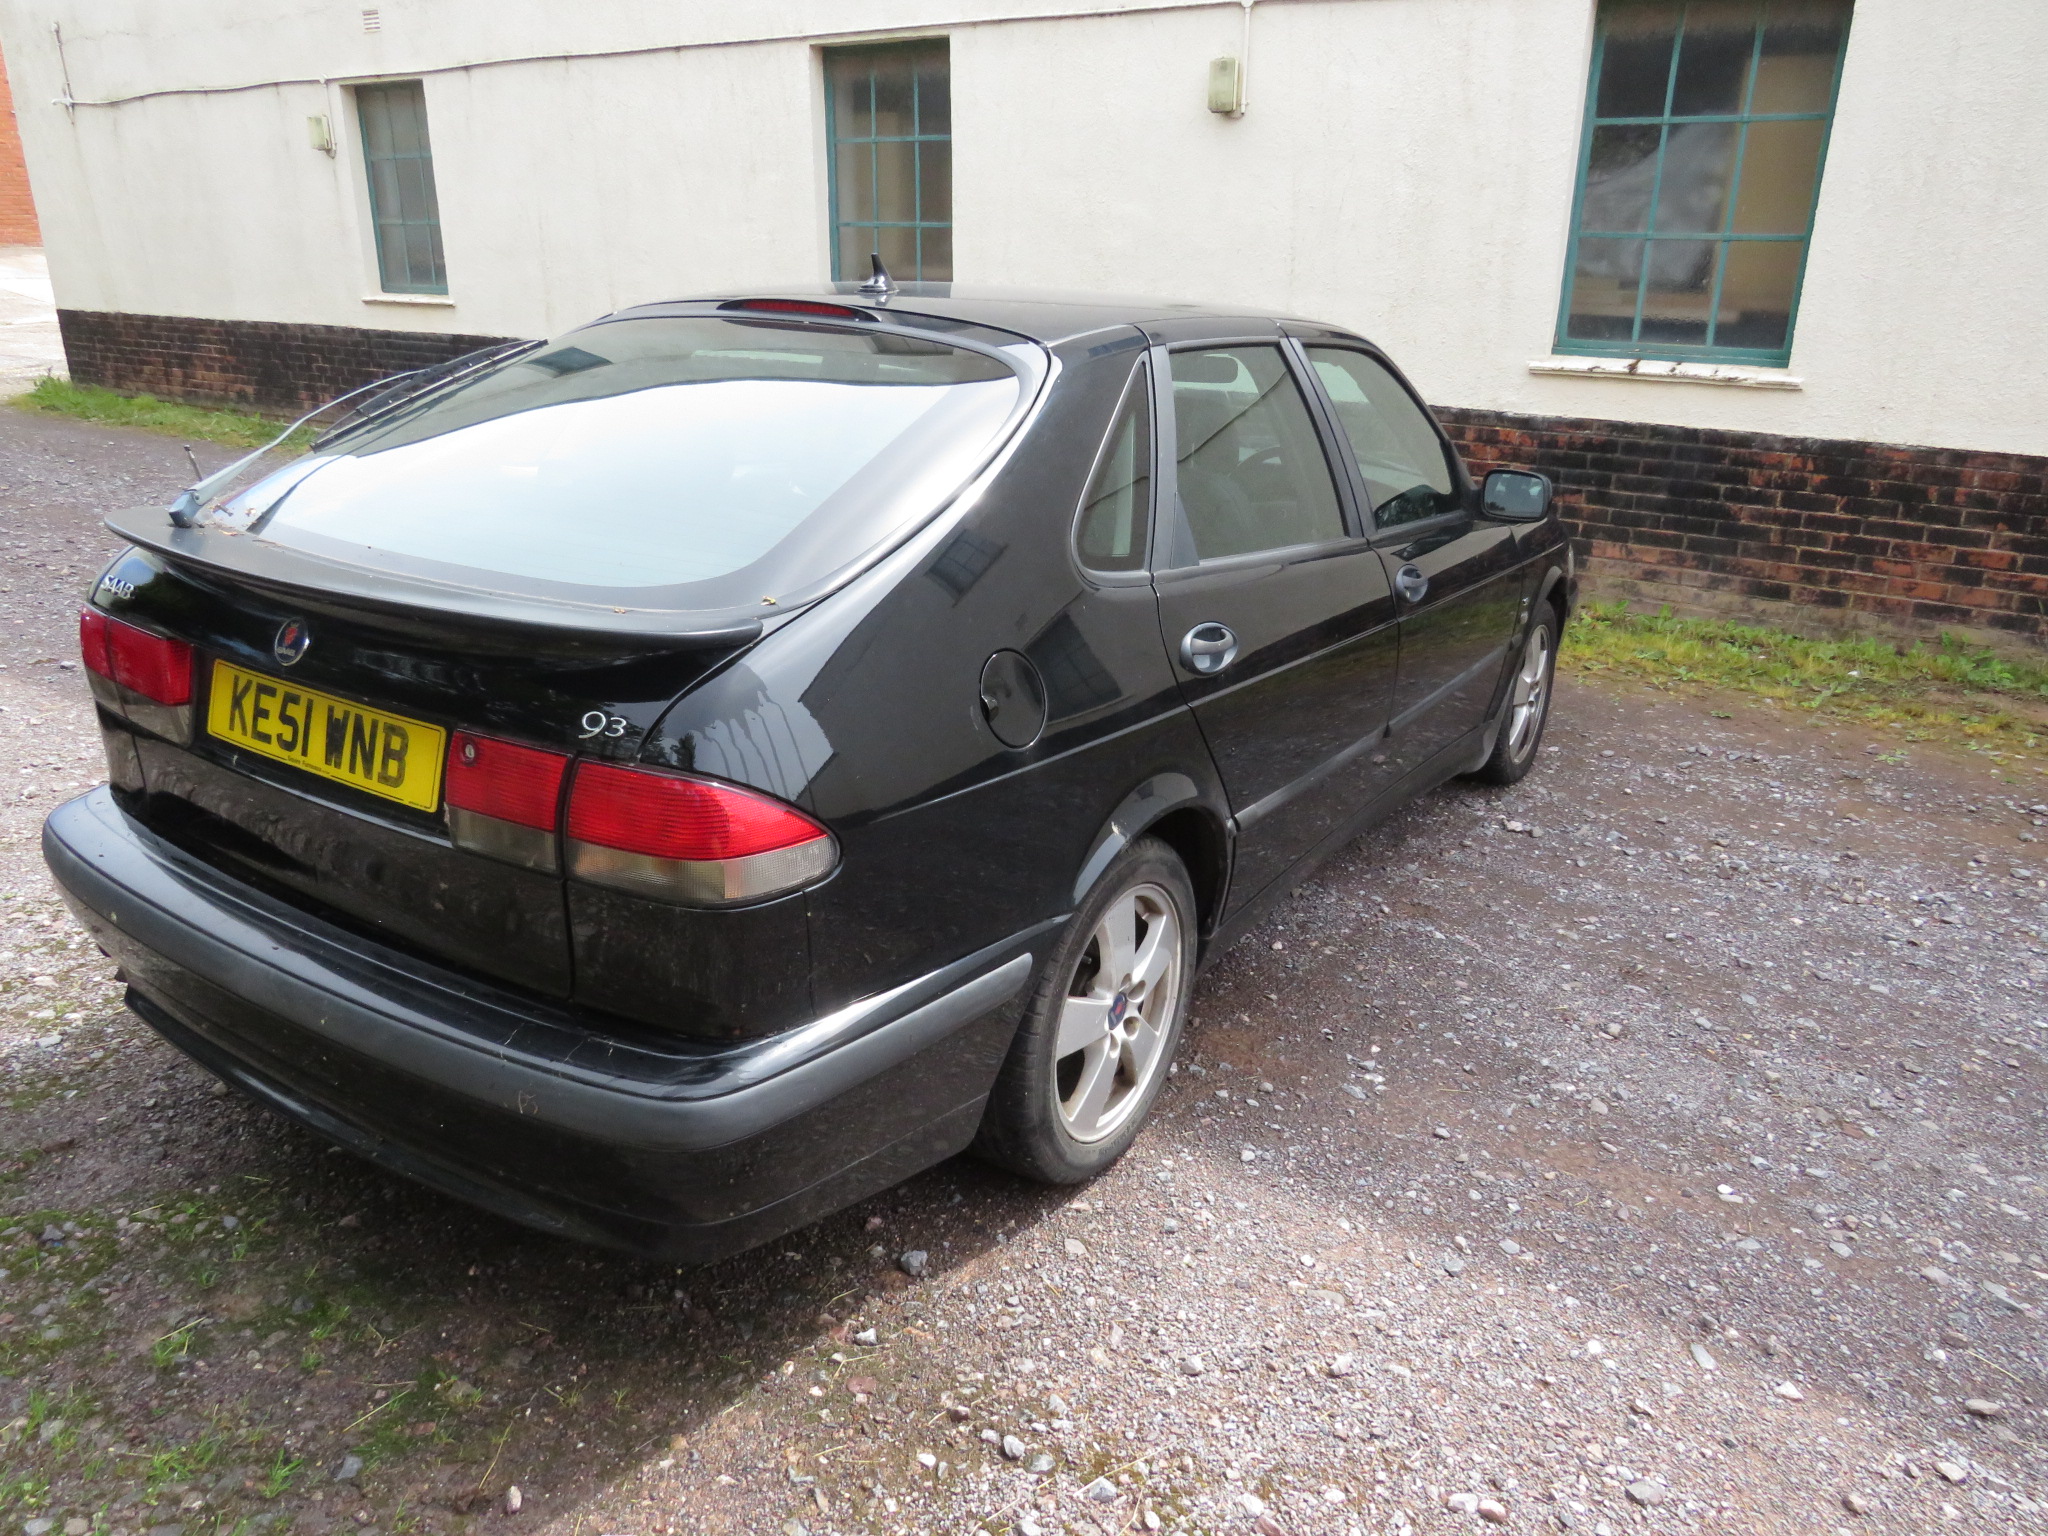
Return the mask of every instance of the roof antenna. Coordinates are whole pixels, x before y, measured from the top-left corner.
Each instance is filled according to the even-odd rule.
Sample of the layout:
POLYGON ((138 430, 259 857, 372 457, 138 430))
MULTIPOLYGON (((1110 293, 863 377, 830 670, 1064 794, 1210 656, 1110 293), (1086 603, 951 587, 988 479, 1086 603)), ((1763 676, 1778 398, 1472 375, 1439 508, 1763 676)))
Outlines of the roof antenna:
POLYGON ((877 295, 885 298, 896 290, 896 285, 887 271, 878 252, 871 253, 871 276, 859 286, 858 292, 877 295))

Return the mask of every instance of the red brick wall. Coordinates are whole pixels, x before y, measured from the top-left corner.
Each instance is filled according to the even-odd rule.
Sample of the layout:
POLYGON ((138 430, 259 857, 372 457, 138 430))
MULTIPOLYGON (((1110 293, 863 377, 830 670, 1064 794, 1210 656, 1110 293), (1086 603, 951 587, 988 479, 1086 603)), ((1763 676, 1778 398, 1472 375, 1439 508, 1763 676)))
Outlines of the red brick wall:
POLYGON ((71 377, 78 382, 183 401, 229 405, 279 413, 297 413, 385 375, 438 363, 508 339, 271 322, 233 321, 59 309, 58 318, 71 377))
POLYGON ((28 180, 3 59, 0 59, 0 245, 16 244, 39 245, 41 240, 28 180))
POLYGON ((1474 472, 1511 465, 1541 470, 1553 477, 1594 591, 1696 614, 1742 613, 1790 628, 1967 632, 1988 640, 2048 642, 2048 457, 1786 437, 1646 424, 1437 408, 1474 472))

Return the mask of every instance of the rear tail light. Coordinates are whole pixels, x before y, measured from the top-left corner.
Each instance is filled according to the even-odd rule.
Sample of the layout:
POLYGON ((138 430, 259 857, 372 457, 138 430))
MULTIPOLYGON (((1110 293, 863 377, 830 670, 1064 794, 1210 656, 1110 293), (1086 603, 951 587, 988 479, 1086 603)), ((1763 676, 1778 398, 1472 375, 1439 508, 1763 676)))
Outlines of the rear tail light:
POLYGON ((89 607, 81 610, 79 617, 80 646, 84 665, 94 674, 111 678, 112 673, 108 650, 108 631, 111 620, 100 610, 89 607))
POLYGON ((450 742, 444 791, 451 837, 457 845, 525 867, 552 872, 557 869, 557 829, 562 782, 570 761, 566 755, 465 732, 456 732, 450 742))
POLYGON ((102 611, 89 607, 81 610, 79 617, 80 648, 90 687, 96 700, 118 713, 123 705, 114 680, 107 633, 111 622, 102 611))
POLYGON ((188 643, 149 632, 90 607, 80 614, 81 653, 96 699, 109 709, 158 734, 183 743, 190 741, 195 651, 188 643))
POLYGON ((115 682, 152 702, 167 706, 188 705, 192 698, 193 647, 183 642, 155 635, 118 620, 108 620, 108 648, 115 682))
POLYGON ((735 786, 653 770, 586 762, 577 769, 570 793, 566 828, 569 872, 577 878, 642 895, 694 905, 719 905, 760 899, 815 881, 831 871, 837 860, 836 844, 827 830, 786 803, 735 786))
POLYGON ((565 754, 461 731, 450 739, 444 794, 451 839, 457 846, 524 867, 553 873, 558 867, 557 828, 565 829, 568 872, 579 880, 686 905, 716 906, 758 900, 807 884, 830 872, 837 860, 836 844, 826 829, 784 802, 739 787, 658 770, 588 762, 576 767, 564 814, 562 789, 572 761, 565 754))

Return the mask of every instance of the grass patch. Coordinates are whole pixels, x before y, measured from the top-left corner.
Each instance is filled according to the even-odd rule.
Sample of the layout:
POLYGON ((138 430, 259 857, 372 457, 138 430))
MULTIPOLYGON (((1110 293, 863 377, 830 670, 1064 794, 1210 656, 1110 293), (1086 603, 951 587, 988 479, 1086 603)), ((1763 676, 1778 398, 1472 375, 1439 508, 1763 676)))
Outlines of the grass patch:
MULTIPOLYGON (((20 409, 68 417, 97 424, 143 429, 192 441, 200 440, 236 448, 255 448, 271 440, 285 423, 255 413, 194 406, 165 401, 147 394, 130 395, 46 376, 28 391, 7 402, 20 409)), ((304 445, 287 442, 286 450, 304 445)))
POLYGON ((278 1499, 289 1490, 295 1478, 305 1466, 304 1457, 291 1457, 288 1451, 281 1449, 276 1452, 271 1467, 264 1473, 260 1488, 261 1496, 266 1499, 278 1499))
POLYGON ((446 1420, 474 1405, 481 1395, 438 1365, 429 1365, 404 1385, 357 1417, 343 1433, 352 1435, 358 1453, 369 1466, 400 1458, 421 1440, 444 1446, 452 1439, 446 1420), (433 1417, 415 1418, 424 1413, 433 1417))
POLYGON ((194 1331, 198 1325, 195 1319, 153 1340, 150 1347, 151 1364, 159 1372, 168 1371, 189 1356, 193 1342, 194 1331))
POLYGON ((1559 660, 1581 674, 1621 676, 1676 691, 1719 689, 1739 691, 1782 705, 1898 731, 1908 741, 1938 741, 2005 759, 2041 759, 2048 744, 2048 663, 2014 659, 1946 637, 1933 644, 1866 638, 1817 639, 1735 622, 1632 612, 1624 603, 1585 603, 1564 636, 1559 660))
POLYGON ((213 1468, 229 1446, 217 1425, 191 1442, 158 1449, 149 1455, 144 1478, 145 1496, 152 1499, 161 1496, 167 1487, 174 1484, 188 1484, 213 1468))

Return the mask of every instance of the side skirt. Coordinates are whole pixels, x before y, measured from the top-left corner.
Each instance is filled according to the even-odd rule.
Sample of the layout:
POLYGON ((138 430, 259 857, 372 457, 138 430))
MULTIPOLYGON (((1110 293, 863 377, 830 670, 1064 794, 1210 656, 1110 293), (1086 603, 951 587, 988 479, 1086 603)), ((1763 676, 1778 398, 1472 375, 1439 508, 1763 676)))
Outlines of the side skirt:
POLYGON ((1241 936, 1262 922, 1276 903, 1325 861, 1356 839, 1361 833, 1421 795, 1485 763, 1501 723, 1498 715, 1449 745, 1403 777, 1351 819, 1329 835, 1225 920, 1204 949, 1198 968, 1204 970, 1241 936))

